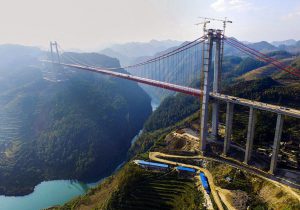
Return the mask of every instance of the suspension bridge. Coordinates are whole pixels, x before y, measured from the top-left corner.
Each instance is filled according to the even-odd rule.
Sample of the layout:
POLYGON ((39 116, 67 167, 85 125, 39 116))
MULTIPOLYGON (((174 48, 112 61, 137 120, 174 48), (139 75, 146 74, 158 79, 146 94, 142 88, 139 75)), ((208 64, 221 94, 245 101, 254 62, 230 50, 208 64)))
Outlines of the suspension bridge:
POLYGON ((284 119, 284 115, 296 118, 300 118, 300 111, 295 109, 260 102, 242 98, 222 94, 221 83, 221 76, 225 43, 253 58, 271 65, 288 74, 296 78, 300 78, 300 70, 294 68, 280 61, 249 47, 241 42, 233 38, 226 37, 223 30, 208 29, 203 36, 193 41, 185 43, 178 47, 159 54, 159 55, 141 62, 132 65, 117 67, 94 66, 67 53, 59 53, 63 51, 56 42, 50 42, 51 60, 44 60, 42 61, 69 68, 73 68, 102 74, 133 81, 144 84, 201 98, 200 150, 204 155, 207 149, 209 107, 209 103, 212 103, 212 129, 211 134, 214 138, 218 138, 219 126, 220 103, 227 103, 226 113, 225 132, 223 151, 223 155, 227 155, 229 149, 231 144, 233 115, 235 105, 245 106, 249 108, 249 116, 248 123, 246 147, 244 159, 245 164, 249 163, 252 154, 256 120, 256 114, 257 110, 261 110, 277 114, 277 119, 272 150, 272 155, 269 172, 273 174, 276 170, 284 119), (192 84, 196 81, 201 81, 200 88, 196 88, 192 84))

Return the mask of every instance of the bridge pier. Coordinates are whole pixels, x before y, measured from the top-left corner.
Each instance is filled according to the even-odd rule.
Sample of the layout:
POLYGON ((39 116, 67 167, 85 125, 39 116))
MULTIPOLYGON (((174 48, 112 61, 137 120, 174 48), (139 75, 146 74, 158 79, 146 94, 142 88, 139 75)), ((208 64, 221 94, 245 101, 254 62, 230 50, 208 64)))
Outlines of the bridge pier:
POLYGON ((219 104, 218 102, 214 100, 214 102, 212 104, 212 137, 216 140, 217 140, 218 134, 218 129, 219 125, 218 127, 219 117, 219 104))
MULTIPOLYGON (((219 30, 216 31, 215 44, 216 44, 215 48, 214 67, 213 87, 213 93, 218 93, 220 92, 221 78, 221 31, 219 30)), ((217 139, 218 135, 218 131, 219 115, 219 102, 216 100, 214 100, 212 104, 212 135, 214 139, 217 139)))
POLYGON ((248 124, 247 139, 245 155, 244 163, 248 164, 249 160, 251 159, 251 156, 253 148, 253 144, 255 128, 256 118, 256 110, 252 107, 250 107, 249 119, 248 124))
POLYGON ((207 34, 208 38, 207 42, 205 43, 204 42, 203 48, 204 48, 205 44, 208 49, 202 49, 205 50, 203 61, 203 65, 204 81, 203 88, 202 105, 201 115, 200 136, 200 150, 203 154, 205 152, 206 146, 207 137, 208 129, 207 122, 208 124, 208 112, 209 92, 210 77, 211 63, 212 54, 213 38, 213 30, 209 29, 207 34))
POLYGON ((226 156, 228 151, 230 147, 231 139, 232 130, 233 112, 234 104, 229 102, 227 102, 226 119, 225 136, 224 140, 223 155, 226 156))
POLYGON ((277 166, 277 162, 280 145, 282 131, 283 125, 284 116, 282 114, 278 114, 277 117, 276 127, 274 139, 272 155, 270 167, 269 173, 274 174, 275 171, 277 166))

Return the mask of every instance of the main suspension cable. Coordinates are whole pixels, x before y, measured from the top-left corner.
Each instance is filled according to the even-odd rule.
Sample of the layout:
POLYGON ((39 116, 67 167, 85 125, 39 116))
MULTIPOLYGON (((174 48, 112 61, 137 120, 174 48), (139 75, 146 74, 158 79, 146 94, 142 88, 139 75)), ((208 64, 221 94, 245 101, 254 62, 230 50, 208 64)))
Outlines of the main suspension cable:
MULTIPOLYGON (((239 50, 255 58, 265 62, 268 63, 269 63, 278 68, 286 72, 295 76, 300 77, 300 71, 299 74, 297 69, 296 72, 286 68, 288 67, 281 62, 274 60, 276 59, 269 58, 266 54, 264 57, 259 55, 258 54, 258 53, 253 50, 253 49, 249 47, 245 47, 245 45, 243 45, 237 42, 233 42, 232 39, 226 39, 225 37, 225 42, 230 45, 239 50)), ((263 55, 265 54, 260 53, 263 55)))

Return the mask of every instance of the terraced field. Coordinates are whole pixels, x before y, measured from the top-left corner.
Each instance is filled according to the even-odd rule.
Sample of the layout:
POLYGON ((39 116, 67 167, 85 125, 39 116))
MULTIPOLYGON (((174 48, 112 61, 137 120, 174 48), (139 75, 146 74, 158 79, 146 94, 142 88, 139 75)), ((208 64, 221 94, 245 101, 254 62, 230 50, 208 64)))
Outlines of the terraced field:
POLYGON ((15 113, 9 112, 1 107, 3 106, 1 104, 0 107, 0 141, 6 142, 10 142, 11 140, 15 140, 19 135, 19 130, 21 126, 21 121, 17 118, 18 113, 15 113))
POLYGON ((0 103, 0 155, 6 154, 4 155, 9 156, 9 151, 8 153, 7 148, 14 148, 14 150, 19 143, 17 140, 20 136, 20 130, 22 122, 21 121, 18 117, 19 113, 16 113, 9 110, 5 109, 3 104, 1 100, 0 103))
POLYGON ((155 173, 144 175, 143 180, 134 184, 135 186, 134 190, 129 191, 126 193, 126 198, 121 202, 113 206, 119 209, 131 209, 150 210, 157 209, 202 209, 202 194, 196 189, 195 185, 195 181, 191 179, 184 179, 177 176, 176 172, 172 172, 171 174, 155 173))

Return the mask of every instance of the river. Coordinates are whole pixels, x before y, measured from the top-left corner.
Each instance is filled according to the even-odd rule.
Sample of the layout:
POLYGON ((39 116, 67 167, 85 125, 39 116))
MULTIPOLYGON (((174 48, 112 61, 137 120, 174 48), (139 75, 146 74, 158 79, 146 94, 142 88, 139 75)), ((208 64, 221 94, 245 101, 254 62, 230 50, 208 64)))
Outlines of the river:
MULTIPOLYGON (((75 197, 87 193, 88 189, 100 183, 104 178, 95 183, 86 183, 80 182, 76 180, 62 180, 44 181, 37 185, 32 193, 24 196, 0 196, 0 210, 40 210, 49 207, 63 204, 75 197)), ((141 129, 133 139, 132 138, 131 144, 133 144, 141 133, 142 131, 141 129)), ((153 112, 158 107, 158 103, 151 102, 153 112)), ((116 167, 116 171, 121 168, 124 163, 123 161, 119 166, 116 167)))
POLYGON ((28 195, 22 196, 0 196, 0 210, 38 210, 52 206, 62 204, 76 196, 83 194, 89 189, 89 185, 81 182, 68 180, 55 180, 53 181, 46 181, 42 182, 35 187, 34 192, 28 195))

